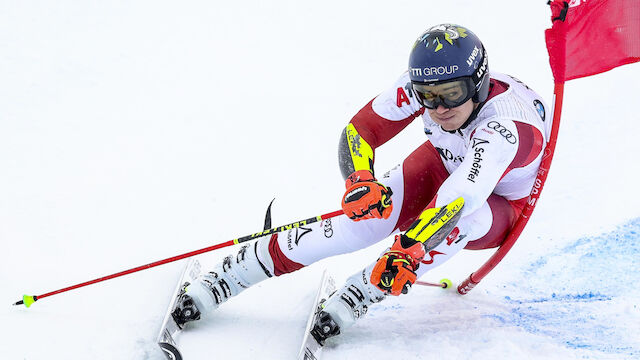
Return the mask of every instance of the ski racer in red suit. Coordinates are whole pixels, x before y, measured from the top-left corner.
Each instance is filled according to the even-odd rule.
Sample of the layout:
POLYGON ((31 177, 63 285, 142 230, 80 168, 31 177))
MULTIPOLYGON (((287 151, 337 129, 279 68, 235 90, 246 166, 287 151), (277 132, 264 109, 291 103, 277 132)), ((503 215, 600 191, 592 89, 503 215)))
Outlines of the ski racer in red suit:
POLYGON ((487 53, 477 36, 463 26, 443 24, 430 28, 417 39, 410 54, 409 69, 387 90, 376 97, 354 116, 342 133, 339 148, 339 165, 347 185, 341 204, 346 215, 303 227, 286 230, 243 247, 236 256, 229 256, 215 268, 187 286, 173 313, 175 319, 181 324, 209 314, 222 303, 260 281, 294 271, 326 257, 356 251, 396 234, 393 244, 380 258, 349 278, 346 283, 327 300, 312 332, 320 342, 349 326, 367 312, 368 307, 390 295, 405 294, 417 278, 447 260, 462 249, 484 249, 500 246, 521 212, 534 181, 546 141, 549 121, 541 97, 515 78, 489 71, 487 53), (389 140, 421 115, 428 139, 398 166, 380 176, 374 171, 375 149, 389 140))

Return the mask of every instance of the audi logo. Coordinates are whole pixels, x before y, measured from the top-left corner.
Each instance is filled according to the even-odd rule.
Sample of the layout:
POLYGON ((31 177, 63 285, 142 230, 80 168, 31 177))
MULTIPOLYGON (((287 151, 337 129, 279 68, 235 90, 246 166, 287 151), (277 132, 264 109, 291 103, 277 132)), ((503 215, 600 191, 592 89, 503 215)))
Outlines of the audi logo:
POLYGON ((326 219, 324 225, 324 236, 327 238, 331 238, 333 234, 333 231, 331 221, 330 219, 326 219))
POLYGON ((508 142, 512 144, 516 144, 517 140, 515 135, 509 130, 496 121, 490 121, 487 125, 487 127, 496 131, 502 135, 507 141, 508 142))

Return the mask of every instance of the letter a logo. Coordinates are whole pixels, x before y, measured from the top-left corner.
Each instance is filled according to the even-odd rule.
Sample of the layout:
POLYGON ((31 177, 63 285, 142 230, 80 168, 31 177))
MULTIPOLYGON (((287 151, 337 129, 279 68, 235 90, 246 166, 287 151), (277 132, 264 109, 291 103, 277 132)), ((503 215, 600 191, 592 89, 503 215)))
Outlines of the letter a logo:
POLYGON ((402 107, 405 102, 408 106, 410 103, 410 101, 403 88, 401 87, 400 86, 397 90, 397 107, 402 107))

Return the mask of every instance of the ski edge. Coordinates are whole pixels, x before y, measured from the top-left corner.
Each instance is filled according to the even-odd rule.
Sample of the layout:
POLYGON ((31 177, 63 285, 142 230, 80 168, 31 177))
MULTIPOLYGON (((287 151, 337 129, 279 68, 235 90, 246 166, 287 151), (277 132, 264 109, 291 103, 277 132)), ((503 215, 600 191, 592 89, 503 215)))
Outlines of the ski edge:
POLYGON ((313 325, 319 304, 324 298, 324 300, 336 290, 335 281, 328 271, 324 270, 321 278, 320 285, 316 294, 311 311, 310 312, 305 329, 305 334, 297 358, 299 360, 318 360, 323 346, 317 342, 311 334, 311 329, 313 325))
POLYGON ((183 360, 182 356, 177 346, 176 338, 181 329, 173 319, 171 313, 175 305, 179 293, 185 281, 193 282, 196 279, 200 272, 201 266, 197 259, 191 257, 188 261, 183 270, 176 286, 172 294, 171 300, 168 306, 158 335, 156 341, 168 360, 183 360))

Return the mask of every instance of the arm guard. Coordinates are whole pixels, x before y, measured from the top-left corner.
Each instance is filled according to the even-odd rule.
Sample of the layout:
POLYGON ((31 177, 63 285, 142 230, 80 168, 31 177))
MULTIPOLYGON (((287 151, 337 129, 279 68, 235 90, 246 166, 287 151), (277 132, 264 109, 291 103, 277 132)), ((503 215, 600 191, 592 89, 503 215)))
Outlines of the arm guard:
POLYGON ((426 249, 431 250, 442 242, 454 228, 461 216, 462 210, 465 205, 465 200, 461 197, 448 204, 439 208, 435 208, 429 207, 423 211, 419 217, 414 222, 405 233, 408 243, 402 245, 407 248, 414 242, 418 242, 423 243, 426 249))
POLYGON ((339 144, 339 165, 343 178, 346 180, 348 176, 357 171, 362 170, 367 170, 373 174, 374 150, 364 139, 358 132, 352 123, 349 123, 342 133, 339 144))

